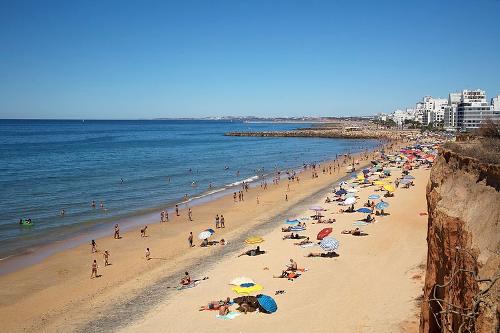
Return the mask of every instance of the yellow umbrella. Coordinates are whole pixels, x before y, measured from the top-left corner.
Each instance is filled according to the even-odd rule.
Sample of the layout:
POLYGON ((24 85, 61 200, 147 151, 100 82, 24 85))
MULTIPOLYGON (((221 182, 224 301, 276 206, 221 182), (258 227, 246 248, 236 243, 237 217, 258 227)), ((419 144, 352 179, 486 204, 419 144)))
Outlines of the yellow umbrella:
POLYGON ((245 240, 245 243, 250 244, 255 244, 263 242, 265 240, 261 237, 257 236, 252 236, 254 237, 250 237, 245 240))
POLYGON ((364 174, 358 174, 357 177, 358 180, 364 180, 365 176, 364 178, 364 174))
POLYGON ((390 192, 394 192, 395 190, 393 186, 391 185, 384 185, 384 186, 383 188, 388 191, 390 192))
POLYGON ((253 285, 245 287, 243 286, 237 286, 230 288, 234 291, 239 294, 248 294, 262 290, 263 290, 263 286, 258 284, 253 284, 253 285))

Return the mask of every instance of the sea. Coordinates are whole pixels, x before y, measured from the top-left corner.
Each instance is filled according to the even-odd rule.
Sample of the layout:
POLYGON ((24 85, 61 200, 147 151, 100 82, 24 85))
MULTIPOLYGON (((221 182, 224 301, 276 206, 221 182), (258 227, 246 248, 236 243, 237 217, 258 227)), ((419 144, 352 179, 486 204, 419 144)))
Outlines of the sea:
POLYGON ((36 252, 39 247, 69 239, 83 233, 88 234, 104 228, 111 230, 113 224, 124 219, 132 220, 136 216, 158 212, 164 209, 172 210, 176 203, 184 202, 186 198, 194 205, 240 188, 243 181, 258 184, 278 170, 301 170, 304 163, 316 163, 332 159, 338 155, 371 149, 381 144, 378 140, 300 138, 231 137, 223 134, 232 131, 253 131, 286 130, 312 126, 305 123, 250 123, 239 121, 187 120, 135 120, 131 121, 63 120, 0 120, 0 262, 13 256, 36 252), (19 219, 31 218, 31 226, 19 225, 19 219), (97 205, 93 209, 92 200, 97 205))

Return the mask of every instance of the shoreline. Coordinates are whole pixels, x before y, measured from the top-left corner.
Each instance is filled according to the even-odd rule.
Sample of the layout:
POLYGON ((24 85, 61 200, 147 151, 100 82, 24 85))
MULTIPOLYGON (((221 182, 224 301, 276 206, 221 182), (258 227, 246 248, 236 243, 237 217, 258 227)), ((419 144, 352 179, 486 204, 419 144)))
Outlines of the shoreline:
MULTIPOLYGON (((204 249, 197 247, 185 252, 186 234, 190 229, 196 233, 208 226, 213 227, 213 217, 216 212, 223 212, 226 217, 226 225, 235 226, 220 230, 220 236, 230 240, 261 221, 265 221, 278 212, 285 212, 299 200, 309 196, 321 184, 329 187, 345 175, 345 158, 342 156, 341 165, 334 174, 324 174, 319 170, 319 178, 311 178, 311 169, 306 170, 300 174, 300 184, 292 181, 289 202, 284 201, 287 181, 281 181, 279 185, 269 185, 268 191, 253 187, 245 195, 248 199, 240 203, 233 203, 232 198, 225 196, 200 206, 194 209, 194 222, 188 222, 182 209, 180 218, 175 217, 168 223, 158 223, 149 225, 148 231, 151 236, 144 239, 138 238, 138 228, 123 233, 124 240, 118 241, 112 239, 110 230, 107 237, 97 239, 98 249, 110 249, 113 266, 105 269, 105 277, 94 280, 88 280, 89 257, 97 258, 101 262, 101 253, 90 255, 89 245, 82 245, 51 255, 40 262, 12 273, 0 276, 0 282, 11 285, 10 289, 2 291, 0 309, 9 319, 10 329, 38 330, 49 325, 56 325, 61 320, 59 316, 88 316, 87 312, 93 310, 96 304, 116 304, 125 295, 129 296, 137 291, 150 285, 161 277, 169 276, 180 265, 184 266, 190 260, 211 255, 213 248, 204 249), (144 242, 152 248, 153 257, 156 253, 163 253, 159 259, 146 264, 142 258, 144 242), (51 299, 54 291, 63 296, 56 302, 51 302, 48 308, 38 306, 40 302, 47 303, 47 297, 51 299), (36 309, 27 317, 19 318, 21 309, 36 309), (261 204, 256 206, 254 201, 257 194, 261 199, 261 204), (128 262, 127 267, 123 267, 122 261, 128 262), (137 286, 138 276, 141 282, 137 286), (93 300, 89 306, 89 297, 93 300), (38 276, 35 281, 31 276, 38 276), (75 310, 77 304, 80 311, 75 310)), ((362 156, 357 154, 350 157, 362 156)))
MULTIPOLYGON (((74 228, 81 227, 82 229, 60 239, 54 239, 47 244, 37 245, 33 247, 28 247, 0 258, 0 276, 12 273, 19 270, 40 262, 51 255, 80 246, 87 243, 92 239, 99 239, 105 237, 109 234, 109 230, 114 224, 119 223, 121 231, 126 232, 143 225, 159 224, 159 217, 162 207, 158 206, 141 210, 121 216, 98 220, 94 225, 75 225, 74 228)), ((242 183, 248 181, 250 188, 259 187, 259 182, 271 180, 274 176, 274 172, 270 172, 262 176, 256 175, 228 184, 223 187, 206 190, 185 200, 179 201, 172 201, 164 206, 171 216, 177 203, 181 212, 191 207, 195 207, 215 201, 225 196, 231 195, 234 190, 240 190, 242 183)), ((337 156, 343 159, 346 154, 352 154, 353 157, 368 152, 372 152, 378 150, 389 143, 379 140, 379 144, 369 151, 360 150, 355 152, 345 151, 337 156)), ((298 175, 302 174, 304 170, 302 166, 298 165, 282 170, 281 179, 286 178, 283 171, 286 170, 294 170, 298 175)), ((319 164, 332 163, 335 160, 326 158, 318 161, 319 164)), ((84 223, 91 223, 91 221, 84 223)))

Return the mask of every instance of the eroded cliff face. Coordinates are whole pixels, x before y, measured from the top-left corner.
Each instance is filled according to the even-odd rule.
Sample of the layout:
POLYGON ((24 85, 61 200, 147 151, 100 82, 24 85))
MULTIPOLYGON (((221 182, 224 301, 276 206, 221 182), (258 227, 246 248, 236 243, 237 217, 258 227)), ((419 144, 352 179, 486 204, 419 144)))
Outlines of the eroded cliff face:
POLYGON ((477 160, 457 155, 453 152, 443 149, 439 153, 431 172, 427 190, 428 214, 428 247, 427 268, 424 291, 424 298, 421 311, 420 331, 424 333, 431 332, 498 332, 500 327, 499 281, 500 260, 500 165, 482 164, 477 160))

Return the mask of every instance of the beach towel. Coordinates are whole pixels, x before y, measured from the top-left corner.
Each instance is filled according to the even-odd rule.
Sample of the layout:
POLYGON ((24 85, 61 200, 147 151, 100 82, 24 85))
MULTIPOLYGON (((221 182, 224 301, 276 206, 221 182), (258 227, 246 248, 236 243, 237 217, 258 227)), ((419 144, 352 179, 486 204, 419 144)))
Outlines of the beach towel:
POLYGON ((240 312, 232 311, 226 315, 224 316, 216 315, 216 318, 226 320, 230 320, 242 314, 240 312))
POLYGON ((352 224, 355 226, 366 226, 370 224, 370 223, 362 221, 357 221, 352 224))

